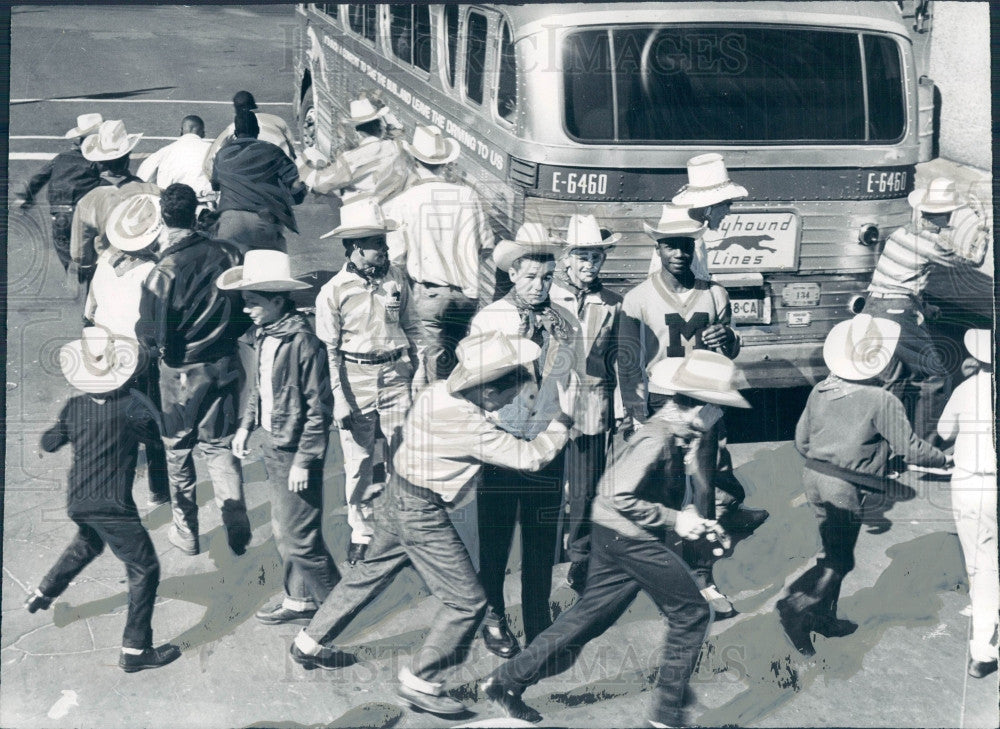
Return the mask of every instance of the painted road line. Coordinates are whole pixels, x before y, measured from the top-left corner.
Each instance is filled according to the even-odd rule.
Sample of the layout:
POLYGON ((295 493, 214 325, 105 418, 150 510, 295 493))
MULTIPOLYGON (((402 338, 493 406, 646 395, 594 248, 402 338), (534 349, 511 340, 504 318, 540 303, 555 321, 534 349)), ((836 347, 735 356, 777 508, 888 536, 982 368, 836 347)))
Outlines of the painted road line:
MULTIPOLYGON (((28 152, 13 152, 8 155, 9 161, 21 161, 36 160, 47 161, 56 157, 58 153, 28 152)), ((136 154, 130 154, 131 160, 144 159, 150 156, 150 153, 140 153, 136 154)))
MULTIPOLYGON (((56 99, 36 98, 13 99, 7 102, 11 105, 18 104, 43 102, 50 103, 130 103, 189 104, 216 105, 232 105, 232 101, 201 100, 145 99, 141 98, 131 99, 94 99, 83 97, 79 98, 60 98, 56 99)), ((257 102, 257 106, 292 106, 292 102, 257 102)))
MULTIPOLYGON (((10 140, 67 140, 66 136, 60 135, 14 135, 7 138, 10 140)), ((165 141, 175 141, 179 138, 176 136, 143 136, 142 140, 165 141)))

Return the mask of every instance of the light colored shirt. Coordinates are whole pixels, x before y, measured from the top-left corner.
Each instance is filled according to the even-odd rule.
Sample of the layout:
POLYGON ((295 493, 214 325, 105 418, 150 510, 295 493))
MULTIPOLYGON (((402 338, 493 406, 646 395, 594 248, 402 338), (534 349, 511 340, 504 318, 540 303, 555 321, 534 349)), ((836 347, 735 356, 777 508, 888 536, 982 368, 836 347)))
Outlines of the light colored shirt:
MULTIPOLYGON (((255 111, 259 129, 258 140, 271 143, 279 147, 291 160, 295 161, 294 142, 292 133, 286 121, 277 115, 255 111)), ((204 171, 206 176, 211 179, 215 156, 224 144, 235 136, 235 125, 230 123, 211 144, 204 162, 204 171)))
POLYGON ((898 228, 890 235, 878 260, 868 289, 870 292, 911 294, 919 297, 926 287, 932 265, 954 266, 961 261, 955 253, 943 244, 940 232, 948 229, 941 229, 921 223, 921 231, 916 234, 906 227, 898 228))
POLYGON ((162 189, 176 183, 189 185, 198 196, 204 196, 212 192, 210 180, 204 171, 204 164, 211 143, 195 134, 190 133, 182 135, 179 139, 155 152, 143 161, 136 174, 143 180, 154 183, 162 189))
POLYGON ((991 373, 981 371, 966 380, 956 387, 945 407, 938 424, 938 433, 945 440, 955 440, 954 456, 955 470, 971 474, 996 475, 996 459, 994 429, 996 421, 993 409, 993 401, 991 373))
POLYGON ((484 463, 516 470, 537 471, 548 463, 563 449, 569 434, 564 420, 553 420, 533 440, 523 440, 503 430, 493 423, 486 412, 463 398, 449 394, 445 380, 440 380, 423 389, 413 405, 405 421, 401 442, 393 460, 395 472, 410 483, 433 491, 449 503, 476 477, 484 463))
POLYGON ((140 315, 139 308, 143 283, 155 265, 155 261, 137 258, 110 247, 104 250, 99 257, 88 295, 85 315, 97 325, 105 327, 115 334, 132 338, 136 338, 135 327, 140 315))
POLYGON ((274 401, 273 382, 273 369, 275 357, 280 340, 275 337, 265 336, 261 344, 259 360, 259 374, 258 389, 260 405, 259 417, 261 426, 264 430, 271 431, 271 419, 274 401))
POLYGON ((95 188, 86 194, 76 206, 71 227, 70 254, 74 263, 95 263, 98 254, 109 246, 103 236, 110 212, 125 198, 138 193, 160 194, 160 188, 154 184, 145 182, 128 182, 120 186, 114 185, 103 185, 95 188))
POLYGON ((343 188, 343 199, 346 201, 357 195, 373 195, 381 202, 398 193, 402 190, 409 177, 405 155, 398 141, 370 136, 364 136, 356 147, 339 153, 336 157, 335 163, 345 176, 337 182, 337 186, 343 188))
POLYGON ((391 260, 405 265, 411 280, 460 288, 467 297, 477 299, 480 293, 481 259, 494 245, 494 236, 478 194, 468 186, 450 183, 418 166, 419 180, 402 193, 384 203, 383 210, 386 217, 401 223, 405 226, 387 235, 391 260))

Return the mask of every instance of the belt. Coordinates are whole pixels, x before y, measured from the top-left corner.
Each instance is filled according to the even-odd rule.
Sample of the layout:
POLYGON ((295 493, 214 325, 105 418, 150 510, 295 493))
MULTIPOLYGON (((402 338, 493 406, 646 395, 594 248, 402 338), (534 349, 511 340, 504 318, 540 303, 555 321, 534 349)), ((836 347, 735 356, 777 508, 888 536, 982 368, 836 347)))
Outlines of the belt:
POLYGON ((402 357, 406 350, 404 349, 399 349, 393 352, 377 354, 359 354, 346 352, 341 350, 339 354, 345 361, 357 364, 375 365, 388 363, 397 361, 402 357))
POLYGON ((443 284, 424 281, 417 281, 415 283, 426 288, 448 288, 454 290, 460 291, 463 289, 461 287, 449 284, 443 284))
POLYGON ((396 474, 390 474, 389 479, 391 484, 403 491, 411 495, 425 500, 435 505, 446 508, 447 504, 441 495, 429 489, 413 484, 404 478, 396 474))
POLYGON ((871 298, 886 299, 915 299, 916 295, 912 293, 899 293, 877 292, 868 292, 867 296, 871 298))

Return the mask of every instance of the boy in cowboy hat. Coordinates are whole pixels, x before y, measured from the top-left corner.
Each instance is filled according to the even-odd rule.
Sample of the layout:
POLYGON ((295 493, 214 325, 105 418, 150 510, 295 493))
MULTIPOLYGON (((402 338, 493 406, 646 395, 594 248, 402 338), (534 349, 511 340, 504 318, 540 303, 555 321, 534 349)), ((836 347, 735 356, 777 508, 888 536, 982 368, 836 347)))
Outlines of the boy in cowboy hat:
POLYGON ((86 394, 72 396, 62 408, 56 424, 43 434, 40 447, 51 454, 69 442, 73 447, 73 458, 68 480, 68 515, 79 528, 75 537, 24 604, 30 613, 49 608, 83 569, 101 554, 106 544, 125 565, 128 582, 128 608, 119 665, 126 673, 164 666, 181 656, 178 647, 168 644, 153 648, 151 620, 159 581, 159 563, 150 538, 140 519, 132 494, 139 442, 157 438, 156 415, 138 402, 127 388, 140 362, 139 344, 133 339, 114 336, 103 327, 84 328, 81 339, 65 345, 60 352, 60 365, 70 385, 86 394))
MULTIPOLYGON (((291 160, 296 161, 293 135, 287 123, 281 116, 259 111, 253 94, 242 89, 233 96, 234 116, 243 112, 253 112, 259 127, 259 140, 276 146, 291 160)), ((203 170, 206 177, 211 180, 216 155, 225 144, 235 138, 235 122, 226 127, 210 145, 203 162, 203 170)))
POLYGON ((969 646, 968 674, 976 678, 981 678, 997 670, 997 633, 1000 608, 1000 583, 997 554, 997 486, 996 455, 993 428, 996 422, 992 389, 992 356, 995 349, 990 329, 970 329, 964 336, 965 346, 977 363, 977 371, 956 387, 944 409, 938 425, 938 433, 944 441, 955 440, 954 457, 955 468, 951 480, 952 509, 969 579, 972 608, 972 631, 969 646))
POLYGON ((413 285, 415 305, 423 327, 428 381, 446 378, 454 366, 454 346, 467 334, 469 323, 476 312, 481 294, 480 275, 483 260, 493 248, 494 238, 481 198, 470 186, 445 180, 442 176, 444 166, 456 159, 460 152, 457 140, 444 136, 436 126, 419 126, 414 130, 413 143, 402 142, 404 147, 414 161, 413 179, 405 191, 387 201, 384 206, 385 214, 402 223, 401 228, 388 236, 391 260, 404 266, 413 285))
POLYGON ((946 466, 950 458, 912 432, 899 399, 880 386, 879 378, 892 359, 900 337, 900 326, 895 322, 862 314, 834 326, 824 342, 823 357, 832 374, 813 388, 796 428, 795 447, 806 460, 803 472, 805 492, 817 515, 822 546, 815 564, 789 586, 786 596, 777 602, 781 624, 792 645, 806 657, 815 653, 809 631, 829 637, 847 636, 857 629, 856 623, 836 617, 841 581, 854 567, 854 549, 860 530, 865 490, 886 491, 889 452, 901 455, 907 462, 934 467, 946 466))
POLYGON ((668 629, 649 722, 654 726, 686 726, 682 708, 683 695, 711 623, 712 612, 685 562, 665 543, 676 535, 687 542, 702 539, 726 546, 728 538, 717 522, 702 518, 693 507, 682 508, 678 496, 684 492, 686 471, 691 478, 701 478, 700 465, 714 462, 714 444, 707 442, 709 422, 720 414, 717 405, 750 407, 733 386, 734 365, 721 354, 698 350, 681 359, 662 360, 650 372, 650 386, 655 392, 672 393, 675 397, 653 415, 601 478, 593 505, 590 560, 586 582, 579 600, 528 645, 525 651, 499 667, 480 685, 489 701, 498 704, 508 717, 537 722, 542 717, 520 699, 524 690, 545 677, 566 669, 566 656, 575 657, 588 642, 601 634, 625 611, 640 590, 646 593, 666 616, 668 629))
POLYGON ((299 179, 297 166, 277 145, 259 139, 260 129, 255 112, 238 107, 234 124, 235 136, 217 152, 211 177, 211 187, 219 192, 217 237, 229 241, 243 253, 252 248, 267 248, 285 251, 287 246, 283 233, 285 228, 297 233, 298 229, 292 207, 303 202, 307 189, 299 179))
POLYGON ((575 384, 558 390, 558 414, 531 440, 520 439, 498 427, 489 415, 514 399, 519 385, 540 354, 540 347, 523 338, 494 332, 480 336, 472 335, 458 344, 459 363, 447 380, 436 382, 422 390, 408 415, 382 506, 376 513, 377 524, 366 561, 349 571, 328 597, 307 628, 297 636, 291 648, 292 658, 306 668, 334 669, 352 660, 330 644, 364 605, 385 588, 401 567, 411 563, 441 604, 424 645, 399 672, 399 696, 411 706, 439 715, 460 714, 466 707, 444 693, 443 679, 449 668, 463 662, 487 602, 466 549, 447 510, 474 481, 485 462, 518 469, 536 470, 551 460, 565 445, 574 410, 575 384))
POLYGON ((584 583, 589 552, 590 512, 598 481, 604 471, 617 409, 621 410, 620 395, 617 391, 618 329, 623 297, 601 285, 600 272, 609 251, 622 236, 602 229, 593 215, 574 214, 570 217, 562 259, 564 266, 557 269, 549 297, 573 315, 583 338, 579 374, 581 382, 575 417, 575 431, 566 448, 565 461, 569 508, 568 527, 568 555, 571 563, 566 580, 572 588, 580 592, 584 583))
MULTIPOLYGON (((158 194, 139 193, 126 198, 113 209, 109 217, 105 235, 110 245, 99 256, 88 296, 84 314, 85 321, 107 329, 117 336, 135 339, 143 283, 157 262, 155 247, 164 228, 158 194)), ((170 503, 170 493, 165 454, 162 441, 158 439, 145 443, 150 506, 170 503)), ((158 377, 155 359, 149 358, 146 368, 136 376, 136 388, 151 398, 154 407, 159 407, 158 377)))
POLYGON ((100 114, 90 113, 77 116, 77 126, 65 133, 65 137, 71 141, 71 149, 58 154, 30 179, 22 193, 21 210, 28 211, 34 204, 35 198, 43 186, 49 184, 48 195, 49 211, 52 218, 52 241, 57 257, 66 272, 71 262, 70 249, 70 234, 74 210, 78 202, 89 192, 101 183, 100 172, 96 164, 83 156, 81 148, 84 138, 97 130, 103 120, 100 114))
POLYGON ((258 426, 264 431, 263 456, 272 488, 271 511, 273 538, 284 565, 284 596, 276 602, 257 611, 256 618, 267 625, 308 621, 326 598, 339 576, 322 537, 323 495, 323 467, 333 406, 325 346, 315 335, 304 316, 296 311, 289 292, 309 288, 307 284, 291 278, 288 255, 277 251, 249 250, 242 266, 229 269, 218 278, 217 285, 221 290, 242 292, 244 308, 256 327, 243 338, 252 340, 254 366, 248 376, 248 396, 231 449, 238 459, 246 458, 248 436, 258 426))
POLYGON ((156 185, 144 182, 129 171, 130 154, 143 134, 128 134, 123 122, 119 120, 109 120, 101 123, 96 131, 84 139, 81 149, 85 159, 96 163, 100 172, 101 184, 82 197, 77 204, 73 217, 70 240, 70 258, 76 266, 79 282, 88 285, 93 275, 97 257, 107 244, 103 236, 110 213, 125 198, 138 193, 159 194, 159 189, 156 185))
POLYGON ((365 549, 372 538, 373 500, 384 484, 372 482, 376 439, 380 433, 388 445, 387 462, 397 444, 404 417, 410 405, 415 372, 420 383, 418 350, 419 324, 415 314, 404 272, 389 263, 385 234, 397 228, 397 223, 384 217, 375 197, 362 197, 345 204, 341 211, 341 225, 320 237, 341 238, 347 259, 342 269, 321 288, 316 300, 316 334, 327 345, 334 410, 333 419, 338 428, 344 457, 345 487, 352 536, 348 558, 351 565, 364 558, 365 549))
MULTIPOLYGON (((521 555, 522 612, 525 637, 529 641, 551 624, 549 597, 557 544, 557 515, 563 491, 564 463, 560 453, 544 470, 527 474, 500 467, 485 467, 477 498, 480 577, 490 606, 481 633, 487 648, 505 659, 521 649, 507 622, 503 587, 515 524, 520 523, 522 546, 521 555)), ((519 437, 530 439, 550 420, 557 409, 557 388, 575 374, 582 360, 582 343, 576 316, 549 298, 555 267, 555 257, 562 252, 562 243, 539 223, 524 223, 513 240, 501 240, 492 253, 498 271, 507 272, 514 286, 506 296, 485 307, 473 318, 469 330, 474 334, 494 332, 527 337, 543 350, 537 367, 532 368, 518 398, 495 415, 498 426, 519 437)))
POLYGON ((932 179, 927 186, 915 190, 907 196, 915 215, 912 224, 897 229, 890 235, 879 258, 869 287, 864 311, 874 316, 891 319, 901 326, 900 343, 896 351, 896 361, 884 379, 886 386, 904 403, 911 424, 919 437, 930 440, 936 436, 934 426, 949 395, 951 373, 940 355, 926 321, 936 317, 938 308, 923 304, 922 297, 933 265, 952 267, 960 265, 981 265, 987 249, 985 245, 977 246, 980 253, 978 260, 969 261, 956 254, 956 234, 959 229, 987 237, 990 229, 978 226, 977 216, 959 197, 954 181, 941 177, 932 179))

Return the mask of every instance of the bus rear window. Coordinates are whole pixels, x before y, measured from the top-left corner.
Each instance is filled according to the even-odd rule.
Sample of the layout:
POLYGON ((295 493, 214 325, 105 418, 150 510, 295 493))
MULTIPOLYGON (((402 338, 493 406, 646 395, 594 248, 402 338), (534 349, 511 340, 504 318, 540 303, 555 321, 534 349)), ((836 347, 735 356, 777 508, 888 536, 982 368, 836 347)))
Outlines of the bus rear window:
POLYGON ((566 129, 570 135, 583 142, 652 143, 852 143, 899 140, 905 127, 905 108, 898 46, 891 38, 850 32, 803 29, 753 27, 687 26, 595 29, 569 34, 563 46, 566 129))

